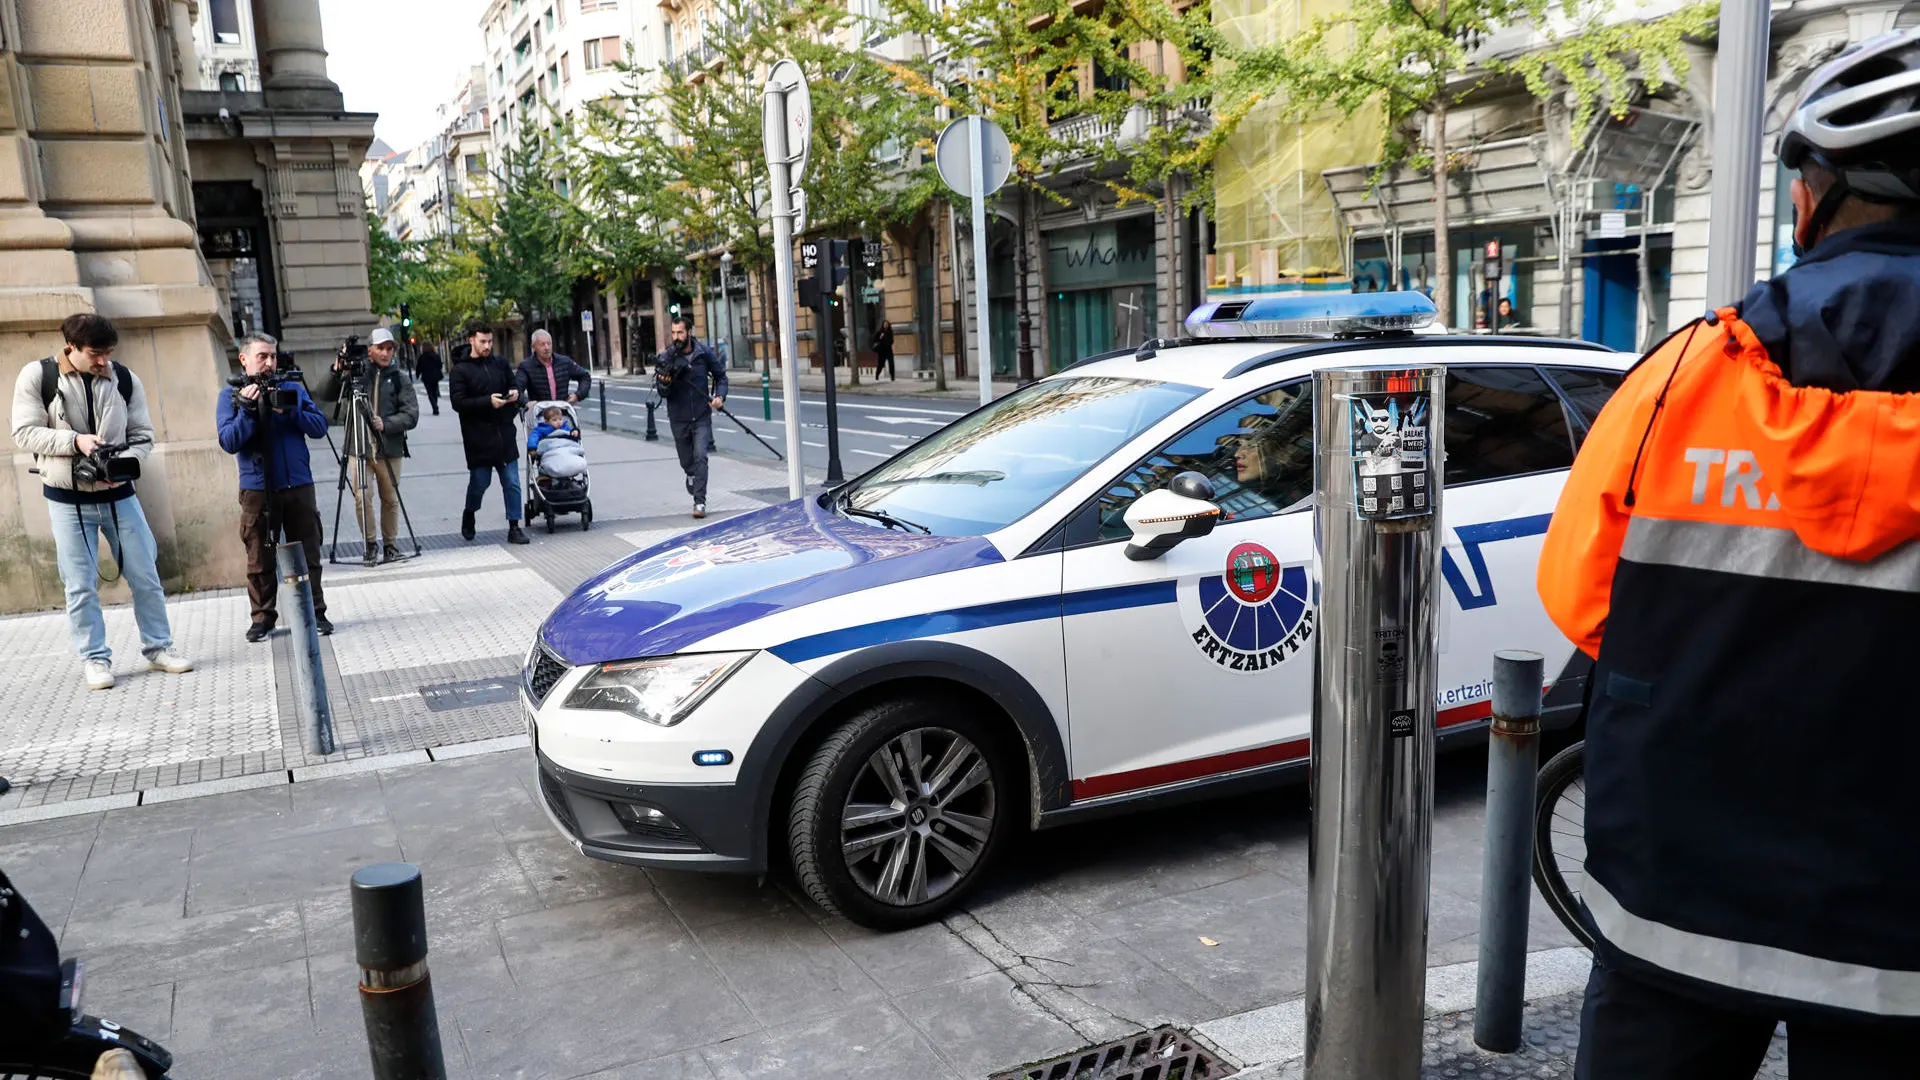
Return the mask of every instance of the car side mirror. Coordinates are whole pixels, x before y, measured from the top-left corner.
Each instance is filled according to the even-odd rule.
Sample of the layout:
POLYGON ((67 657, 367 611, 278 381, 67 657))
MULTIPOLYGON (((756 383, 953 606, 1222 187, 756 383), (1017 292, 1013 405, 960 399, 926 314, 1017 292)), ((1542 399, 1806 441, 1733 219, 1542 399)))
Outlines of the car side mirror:
POLYGON ((1123 554, 1131 561, 1149 561, 1157 559, 1185 539, 1208 535, 1223 516, 1222 510, 1212 502, 1214 493, 1210 481, 1201 473, 1188 471, 1177 475, 1168 488, 1149 492, 1134 501, 1123 517, 1133 535, 1123 554))

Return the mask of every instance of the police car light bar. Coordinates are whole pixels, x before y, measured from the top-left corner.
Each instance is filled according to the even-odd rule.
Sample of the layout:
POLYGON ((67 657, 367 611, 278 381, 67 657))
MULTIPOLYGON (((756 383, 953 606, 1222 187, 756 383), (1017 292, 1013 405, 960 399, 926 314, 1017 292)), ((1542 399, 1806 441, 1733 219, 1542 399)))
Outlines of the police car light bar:
POLYGON ((1426 327, 1437 318, 1437 310, 1431 300, 1416 291, 1364 293, 1317 293, 1210 302, 1195 309, 1185 320, 1186 331, 1194 338, 1292 337, 1361 334, 1413 331, 1426 327))

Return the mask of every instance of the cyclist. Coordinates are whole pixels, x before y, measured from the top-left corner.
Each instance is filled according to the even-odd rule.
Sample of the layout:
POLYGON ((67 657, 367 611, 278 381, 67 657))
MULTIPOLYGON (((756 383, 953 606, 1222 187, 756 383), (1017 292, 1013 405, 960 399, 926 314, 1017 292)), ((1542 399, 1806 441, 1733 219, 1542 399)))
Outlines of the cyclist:
POLYGON ((1571 639, 1596 658, 1587 741, 1585 901, 1600 939, 1585 1002, 1576 1076, 1584 1080, 1753 1077, 1779 1020, 1786 1020, 1794 1076, 1914 1077, 1920 1054, 1920 867, 1912 827, 1920 811, 1920 735, 1903 675, 1920 609, 1920 30, 1878 37, 1844 53, 1809 77, 1779 140, 1779 160, 1792 170, 1797 266, 1658 345, 1605 407, 1575 464, 1546 539, 1537 579, 1548 613, 1571 639))

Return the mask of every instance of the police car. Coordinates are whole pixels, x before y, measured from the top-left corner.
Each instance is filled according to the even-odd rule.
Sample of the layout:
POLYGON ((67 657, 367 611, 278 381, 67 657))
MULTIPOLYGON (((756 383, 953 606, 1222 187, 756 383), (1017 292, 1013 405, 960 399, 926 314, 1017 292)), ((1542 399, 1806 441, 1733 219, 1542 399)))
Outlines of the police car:
POLYGON ((1493 651, 1524 646, 1549 657, 1549 724, 1577 712, 1583 660, 1546 618, 1533 583, 1541 540, 1577 446, 1631 358, 1579 342, 1438 334, 1418 293, 1263 298, 1202 306, 1186 321, 1190 337, 1085 361, 982 407, 837 490, 709 525, 615 563, 581 586, 549 615, 527 657, 523 690, 545 809, 582 854, 639 866, 759 872, 788 861, 812 900, 869 927, 904 927, 955 904, 1020 831, 1306 776, 1313 662, 1312 371, 1325 366, 1446 365, 1439 735, 1443 746, 1485 732, 1493 651))

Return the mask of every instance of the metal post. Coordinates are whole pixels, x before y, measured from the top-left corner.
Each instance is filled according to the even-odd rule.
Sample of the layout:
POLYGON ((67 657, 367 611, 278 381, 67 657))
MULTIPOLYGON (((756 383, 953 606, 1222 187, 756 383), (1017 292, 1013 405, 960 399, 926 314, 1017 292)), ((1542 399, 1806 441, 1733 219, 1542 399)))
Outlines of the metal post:
POLYGON ((988 243, 986 217, 986 150, 983 118, 975 115, 968 118, 972 192, 973 269, 976 315, 975 342, 976 364, 980 386, 981 403, 985 405, 993 401, 990 321, 988 301, 987 266, 988 243))
POLYGON ((587 358, 587 369, 590 376, 594 369, 594 329, 590 327, 584 330, 587 358))
POLYGON ((1315 373, 1315 590, 1319 600, 1311 758, 1311 824, 1305 1074, 1308 1080, 1417 1080, 1422 1054, 1435 731, 1437 585, 1439 578, 1440 447, 1443 368, 1323 370, 1315 373))
POLYGON ((1706 294, 1707 307, 1716 308, 1739 301, 1752 284, 1755 269, 1761 152, 1771 13, 1769 4, 1752 2, 1721 5, 1713 105, 1712 161, 1713 167, 1706 294))
POLYGON ((297 542, 280 544, 276 550, 276 562, 282 585, 277 606, 288 618, 294 662, 295 698, 301 728, 306 734, 306 750, 310 756, 329 756, 335 748, 329 698, 325 683, 309 570, 303 545, 297 542))
POLYGON ((763 401, 763 420, 771 422, 770 384, 770 374, 763 370, 760 381, 763 401))
POLYGON ((787 406, 785 423, 790 498, 799 499, 805 489, 801 454, 800 399, 797 365, 797 327, 794 309, 796 288, 793 261, 793 218, 786 111, 783 88, 770 82, 763 92, 763 120, 769 153, 770 195, 781 364, 783 369, 783 394, 787 406))
POLYGON ((1544 665, 1542 654, 1519 650, 1496 652, 1494 662, 1481 905, 1480 940, 1474 1037, 1478 1047, 1508 1054, 1521 1046, 1531 878, 1532 846, 1544 665))
POLYGON ((444 1080, 446 1073, 430 979, 422 881, 419 868, 407 863, 381 863, 362 868, 353 875, 350 888, 357 964, 360 969, 359 992, 375 1080, 444 1080))
POLYGON ((645 441, 658 441, 659 437, 656 425, 655 412, 659 405, 657 393, 644 403, 646 411, 646 424, 644 436, 645 441))
MULTIPOLYGON (((821 241, 823 250, 821 265, 815 269, 818 291, 816 326, 816 340, 820 342, 825 373, 825 395, 824 406, 826 415, 827 467, 825 482, 830 487, 845 481, 838 440, 836 383, 834 337, 831 327, 832 287, 833 276, 832 241, 821 241)), ((797 411, 798 401, 789 403, 789 412, 797 411)))
MULTIPOLYGON (((603 382, 600 388, 598 403, 600 418, 600 425, 603 432, 607 430, 608 425, 607 408, 608 384, 603 382)), ((607 377, 611 379, 611 374, 607 377)))

